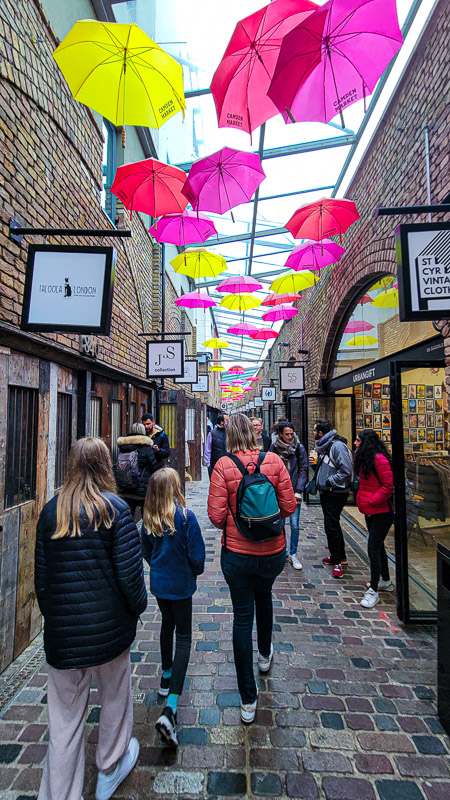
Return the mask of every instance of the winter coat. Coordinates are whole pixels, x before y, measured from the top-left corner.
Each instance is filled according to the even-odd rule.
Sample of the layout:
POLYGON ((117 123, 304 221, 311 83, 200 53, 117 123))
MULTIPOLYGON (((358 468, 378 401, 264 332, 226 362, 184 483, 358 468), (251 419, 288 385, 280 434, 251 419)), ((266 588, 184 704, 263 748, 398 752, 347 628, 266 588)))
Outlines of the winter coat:
POLYGON ((35 558, 35 588, 39 606, 44 618, 44 647, 48 664, 58 669, 78 669, 99 665, 115 659, 129 647, 135 638, 137 619, 147 606, 147 596, 144 579, 140 538, 128 505, 115 494, 104 493, 114 506, 115 520, 111 528, 100 527, 97 531, 90 527, 86 515, 82 513, 80 521, 82 536, 51 539, 56 529, 57 497, 53 497, 44 507, 38 519, 35 558))
POLYGON ((156 468, 159 469, 164 467, 164 460, 170 457, 170 446, 168 437, 163 428, 155 424, 154 431, 148 438, 152 439, 152 443, 158 446, 159 450, 153 453, 155 454, 157 464, 156 468))
POLYGON ((372 471, 367 479, 361 472, 359 475, 359 487, 356 498, 357 505, 359 510, 366 515, 371 515, 383 513, 387 513, 392 510, 393 480, 393 475, 390 463, 386 457, 381 453, 377 453, 374 460, 374 463, 377 475, 372 471))
MULTIPOLYGON (((284 532, 277 537, 266 542, 256 543, 249 540, 238 530, 229 507, 230 503, 234 515, 236 512, 236 500, 237 492, 242 476, 238 468, 228 456, 224 456, 217 463, 211 476, 208 500, 208 512, 209 518, 215 527, 223 530, 226 526, 226 548, 231 551, 244 554, 257 555, 269 555, 279 553, 285 546, 285 536, 284 532)), ((289 474, 281 459, 274 453, 267 452, 261 467, 261 472, 265 474, 272 483, 275 489, 282 517, 285 518, 293 514, 296 509, 296 502, 289 474)), ((241 461, 246 468, 250 461, 256 464, 261 451, 247 451, 234 453, 241 461)), ((221 544, 225 544, 223 536, 221 544)))
MULTIPOLYGON (((308 458, 306 450, 302 444, 298 441, 294 454, 290 457, 288 467, 287 467, 291 480, 292 485, 294 492, 301 494, 303 491, 308 479, 308 458)), ((277 453, 276 442, 270 446, 270 452, 273 452, 277 453)))
POLYGON ((213 469, 215 465, 222 456, 226 454, 227 451, 226 446, 226 431, 225 427, 221 428, 216 426, 211 435, 211 452, 209 465, 210 469, 213 469))
POLYGON ((316 481, 320 492, 331 492, 348 493, 353 471, 353 467, 352 456, 346 444, 344 439, 337 434, 336 430, 332 430, 316 441, 316 448, 319 454, 318 465, 316 475, 316 481))
POLYGON ((137 450, 138 455, 139 477, 139 483, 138 487, 121 492, 121 496, 126 497, 145 497, 150 476, 158 467, 156 456, 148 436, 144 435, 130 434, 120 438, 116 441, 120 451, 125 453, 137 450))
POLYGON ((168 531, 161 537, 150 534, 143 526, 142 531, 142 545, 143 555, 150 567, 150 590, 156 597, 175 600, 184 599, 192 596, 196 590, 196 576, 203 573, 205 560, 205 547, 200 528, 195 515, 191 510, 187 509, 185 518, 184 510, 181 506, 177 506, 174 520, 175 530, 173 534, 168 531))
MULTIPOLYGON (((271 445, 272 441, 270 436, 269 436, 263 432, 261 435, 262 441, 262 450, 263 452, 267 452, 271 449, 271 445)), ((258 447, 260 443, 258 439, 258 447)))

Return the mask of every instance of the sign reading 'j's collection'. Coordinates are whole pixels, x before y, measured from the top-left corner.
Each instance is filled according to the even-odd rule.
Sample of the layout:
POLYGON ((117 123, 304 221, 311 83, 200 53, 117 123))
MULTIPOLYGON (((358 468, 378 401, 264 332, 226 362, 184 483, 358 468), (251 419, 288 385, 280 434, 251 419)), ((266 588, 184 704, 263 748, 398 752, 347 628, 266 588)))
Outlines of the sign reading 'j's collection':
POLYGON ((184 376, 184 340, 147 342, 147 377, 151 378, 180 377, 184 376))
POLYGON ((431 320, 445 318, 450 310, 450 222, 428 223, 398 226, 396 233, 399 292, 399 317, 400 321, 431 320))
POLYGON ((110 329, 116 255, 116 251, 111 247, 53 246, 29 245, 21 326, 22 330, 53 332, 65 331, 83 334, 98 334, 109 335, 110 329))

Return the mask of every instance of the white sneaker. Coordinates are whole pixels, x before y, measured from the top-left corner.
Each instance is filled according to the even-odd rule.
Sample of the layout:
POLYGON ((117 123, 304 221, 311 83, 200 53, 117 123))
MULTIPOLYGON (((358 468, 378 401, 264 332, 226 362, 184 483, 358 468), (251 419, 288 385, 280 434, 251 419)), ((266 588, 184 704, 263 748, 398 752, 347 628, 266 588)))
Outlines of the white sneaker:
POLYGON ((254 702, 250 704, 243 704, 241 701, 240 711, 241 709, 241 719, 244 723, 249 724, 253 722, 255 718, 258 697, 258 695, 254 702))
POLYGON ((99 771, 98 776, 95 796, 96 800, 109 800, 112 796, 118 787, 125 779, 135 766, 139 753, 139 742, 134 736, 130 740, 127 750, 118 763, 113 772, 109 774, 99 771))
POLYGON ((258 655, 257 659, 259 671, 264 673, 267 672, 270 668, 273 657, 273 646, 271 643, 270 655, 267 657, 262 656, 258 651, 258 655))
POLYGON ((298 558, 296 554, 290 554, 288 558, 290 564, 297 570, 301 570, 302 568, 302 564, 298 558))
POLYGON ((379 596, 377 592, 374 592, 372 588, 369 588, 365 594, 363 599, 361 600, 360 605, 366 608, 371 608, 375 606, 379 601, 379 596))
MULTIPOLYGON (((391 580, 386 581, 382 580, 380 580, 378 584, 378 591, 382 591, 393 592, 395 587, 394 586, 391 580)), ((370 588, 371 586, 370 582, 366 583, 367 588, 370 588)))

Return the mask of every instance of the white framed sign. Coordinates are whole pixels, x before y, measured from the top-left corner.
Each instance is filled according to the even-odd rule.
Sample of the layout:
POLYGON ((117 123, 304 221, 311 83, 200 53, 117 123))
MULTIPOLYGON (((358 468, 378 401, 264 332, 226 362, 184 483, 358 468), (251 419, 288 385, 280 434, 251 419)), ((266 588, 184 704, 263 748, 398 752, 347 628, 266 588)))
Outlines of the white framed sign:
POLYGON ((191 385, 192 391, 197 392, 209 392, 209 375, 205 375, 199 375, 197 383, 191 385))
POLYGON ((53 332, 65 331, 84 334, 94 334, 109 335, 115 274, 116 252, 112 247, 55 246, 29 244, 28 250, 21 325, 22 330, 53 332))
POLYGON ((184 340, 166 340, 155 342, 147 342, 147 377, 151 378, 178 377, 182 377, 184 372, 184 340))
POLYGON ((221 402, 221 411, 226 411, 227 407, 227 403, 225 402, 221 402))
POLYGON ((183 377, 175 378, 175 383, 197 383, 198 379, 198 361, 184 361, 184 373, 183 377))
POLYGON ((248 404, 248 409, 250 410, 255 408, 255 404, 254 401, 250 401, 248 404))
POLYGON ((254 401, 255 408, 262 407, 264 406, 263 401, 261 396, 255 396, 254 401))
POLYGON ((304 367, 300 366, 284 366, 279 368, 280 391, 300 391, 304 390, 304 367))
POLYGON ((422 223, 407 225, 400 225, 396 230, 396 245, 398 264, 399 307, 399 321, 434 320, 446 317, 450 311, 450 222, 422 223))
POLYGON ((276 387, 270 386, 261 386, 261 396, 263 401, 275 401, 276 397, 276 387))

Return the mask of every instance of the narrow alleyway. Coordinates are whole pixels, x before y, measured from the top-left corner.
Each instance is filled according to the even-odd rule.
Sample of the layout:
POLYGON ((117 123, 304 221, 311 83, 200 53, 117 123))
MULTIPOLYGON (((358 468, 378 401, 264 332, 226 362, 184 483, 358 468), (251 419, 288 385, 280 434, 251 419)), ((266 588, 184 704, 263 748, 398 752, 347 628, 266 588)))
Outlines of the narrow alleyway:
MULTIPOLYGON (((138 765, 114 796, 126 800, 173 796, 181 798, 254 797, 324 798, 338 800, 447 800, 450 796, 449 742, 436 716, 436 643, 433 629, 403 628, 396 617, 393 597, 383 593, 381 603, 371 611, 358 605, 367 579, 367 567, 351 550, 344 580, 335 582, 320 561, 325 553, 320 510, 302 508, 301 554, 304 570, 296 573, 288 564, 275 585, 274 663, 269 674, 259 680, 259 701, 255 724, 245 727, 241 722, 232 653, 230 599, 219 568, 220 536, 206 518, 207 475, 202 482, 188 486, 188 503, 200 519, 207 550, 207 569, 195 597, 192 658, 178 716, 181 728, 179 748, 175 751, 163 748, 153 727, 163 702, 157 696, 159 660, 159 616, 152 596, 132 653, 135 708, 135 733, 142 745, 138 765)), ((45 665, 40 637, 0 678, 0 800, 22 800, 36 796, 46 749, 45 665)), ((88 719, 87 766, 84 799, 93 800, 96 777, 94 758, 98 712, 94 688, 88 719)))

